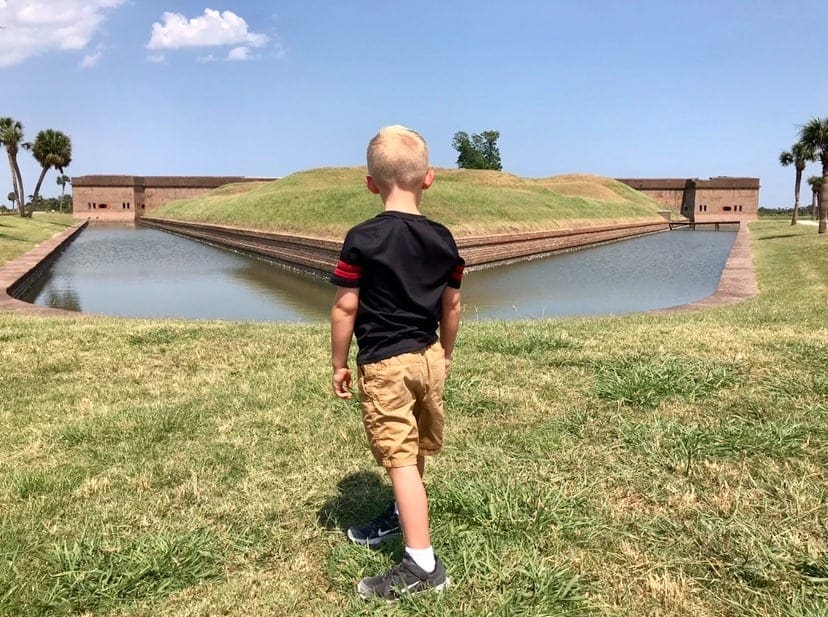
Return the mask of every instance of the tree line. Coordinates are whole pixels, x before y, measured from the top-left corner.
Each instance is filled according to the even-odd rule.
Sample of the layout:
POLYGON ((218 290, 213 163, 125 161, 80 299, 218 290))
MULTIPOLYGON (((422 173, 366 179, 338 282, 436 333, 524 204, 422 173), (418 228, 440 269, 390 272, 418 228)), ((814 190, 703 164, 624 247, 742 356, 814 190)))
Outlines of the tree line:
POLYGON ((800 191, 803 174, 809 162, 820 161, 822 169, 822 176, 810 176, 807 181, 812 191, 812 204, 811 208, 812 218, 818 214, 818 233, 826 233, 828 229, 828 191, 821 189, 828 185, 828 118, 815 117, 799 127, 798 138, 791 148, 782 152, 779 156, 779 161, 782 166, 793 165, 795 170, 794 199, 794 205, 792 214, 791 225, 795 225, 798 221, 800 202, 800 191))
POLYGON ((41 130, 37 134, 33 142, 25 142, 22 123, 10 117, 0 117, 0 145, 6 149, 12 179, 13 191, 9 195, 10 200, 13 196, 21 217, 31 217, 35 207, 41 199, 40 192, 44 178, 50 169, 55 169, 60 173, 57 182, 61 187, 61 204, 65 193, 66 184, 71 180, 64 174, 64 170, 71 163, 72 151, 71 139, 65 133, 52 129, 41 130), (17 158, 20 148, 30 151, 40 166, 41 170, 33 192, 27 201, 22 176, 17 158))

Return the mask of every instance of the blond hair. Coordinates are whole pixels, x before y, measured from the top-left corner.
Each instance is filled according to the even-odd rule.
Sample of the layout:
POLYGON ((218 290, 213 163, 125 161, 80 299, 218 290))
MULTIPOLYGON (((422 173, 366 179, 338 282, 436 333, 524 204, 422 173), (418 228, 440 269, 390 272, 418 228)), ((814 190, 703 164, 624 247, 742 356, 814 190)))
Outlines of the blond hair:
POLYGON ((428 148, 424 138, 415 131, 401 125, 383 127, 369 143, 367 151, 367 159, 368 173, 379 187, 389 188, 395 185, 406 190, 416 190, 421 188, 425 177, 429 169, 428 148))

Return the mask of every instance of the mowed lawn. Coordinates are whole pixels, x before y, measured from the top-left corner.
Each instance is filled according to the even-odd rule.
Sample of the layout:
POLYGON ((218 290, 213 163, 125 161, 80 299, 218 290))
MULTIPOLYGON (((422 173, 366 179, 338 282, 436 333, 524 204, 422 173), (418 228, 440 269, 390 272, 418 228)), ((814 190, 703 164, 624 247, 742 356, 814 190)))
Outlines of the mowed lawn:
POLYGON ((47 240, 73 223, 72 215, 51 213, 36 212, 32 218, 23 218, 19 216, 10 214, 0 216, 0 265, 21 255, 37 244, 47 240))
POLYGON ((426 470, 435 545, 454 581, 447 593, 409 598, 392 605, 365 603, 355 597, 355 581, 392 565, 402 555, 399 541, 376 551, 349 544, 342 528, 378 513, 392 493, 365 447, 356 403, 337 402, 329 393, 328 325, 287 325, 87 318, 67 319, 0 316, 0 615, 525 615, 824 616, 828 612, 828 239, 810 226, 781 222, 752 223, 752 245, 762 295, 743 303, 699 312, 513 323, 463 323, 447 390, 447 447, 426 470))

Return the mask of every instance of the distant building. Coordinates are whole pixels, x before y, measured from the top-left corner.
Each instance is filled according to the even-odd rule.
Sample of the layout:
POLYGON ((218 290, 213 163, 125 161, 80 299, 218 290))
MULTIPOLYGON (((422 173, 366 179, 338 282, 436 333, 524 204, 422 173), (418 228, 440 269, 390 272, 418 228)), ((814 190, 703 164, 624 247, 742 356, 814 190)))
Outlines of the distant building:
POLYGON ((621 182, 645 194, 652 199, 662 204, 671 211, 692 221, 702 222, 706 220, 729 221, 757 221, 758 215, 760 182, 758 178, 724 177, 716 177, 705 180, 695 179, 617 179, 621 182))
POLYGON ((276 178, 252 178, 229 176, 147 176, 115 175, 86 175, 72 178, 73 214, 75 218, 84 219, 89 218, 104 221, 133 221, 157 207, 170 201, 198 197, 224 185, 234 183, 271 181, 276 178))

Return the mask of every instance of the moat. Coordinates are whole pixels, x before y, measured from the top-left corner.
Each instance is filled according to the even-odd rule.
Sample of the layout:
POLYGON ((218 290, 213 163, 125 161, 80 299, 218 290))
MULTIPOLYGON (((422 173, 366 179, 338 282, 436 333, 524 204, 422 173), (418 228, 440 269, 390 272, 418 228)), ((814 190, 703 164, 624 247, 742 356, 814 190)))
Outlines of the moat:
MULTIPOLYGON (((82 232, 23 299, 38 305, 99 314, 129 317, 182 318, 293 322, 327 320, 333 289, 327 282, 279 266, 263 260, 213 247, 154 229, 124 226, 94 225, 82 232)), ((564 316, 619 314, 669 307, 699 300, 713 293, 736 235, 733 231, 696 231, 661 233, 549 257, 468 273, 462 286, 465 319, 519 319, 564 316)))

